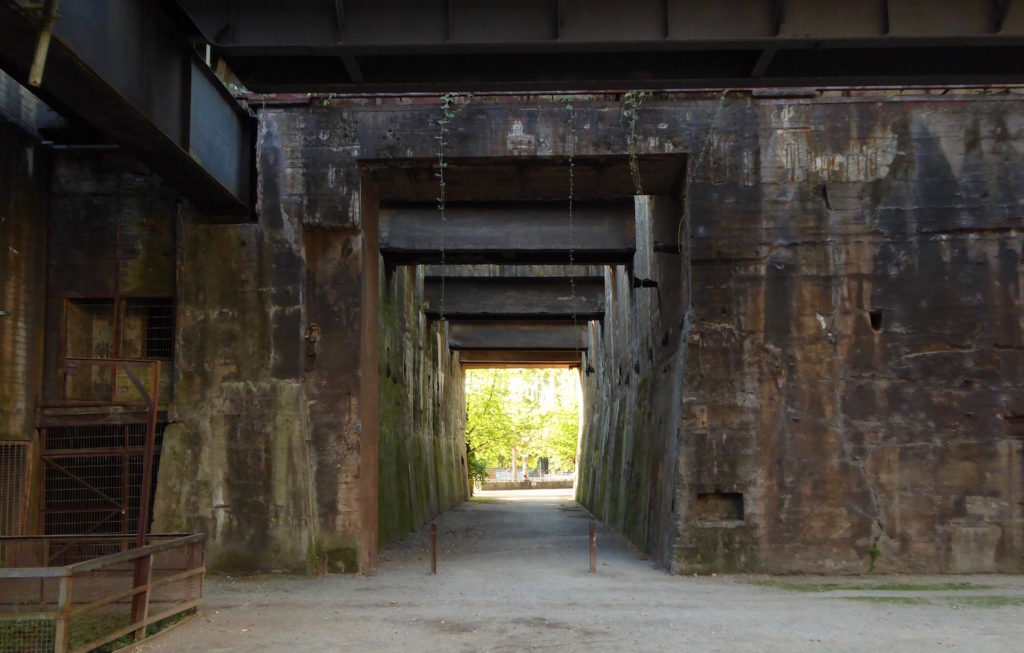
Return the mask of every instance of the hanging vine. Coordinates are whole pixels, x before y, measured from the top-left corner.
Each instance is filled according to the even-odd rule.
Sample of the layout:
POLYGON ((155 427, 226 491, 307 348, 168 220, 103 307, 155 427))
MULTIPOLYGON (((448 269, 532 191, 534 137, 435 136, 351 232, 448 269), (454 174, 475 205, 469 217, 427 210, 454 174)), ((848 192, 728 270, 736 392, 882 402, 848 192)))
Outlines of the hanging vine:
POLYGON ((449 92, 441 96, 442 114, 437 123, 439 127, 439 133, 435 138, 438 143, 437 153, 438 163, 438 169, 435 175, 439 180, 439 193, 437 199, 440 216, 441 263, 442 269, 441 277, 440 320, 445 321, 445 272, 444 268, 446 264, 445 241, 445 234, 447 218, 446 213, 446 190, 445 171, 448 165, 445 161, 445 149, 448 143, 447 139, 450 131, 450 125, 460 109, 457 102, 460 94, 449 92))
POLYGON ((626 125, 627 151, 629 155, 629 165, 631 177, 635 188, 635 194, 639 195, 643 194, 637 158, 638 141, 637 126, 639 115, 639 110, 645 99, 650 96, 650 92, 633 90, 623 94, 623 101, 622 118, 626 125))

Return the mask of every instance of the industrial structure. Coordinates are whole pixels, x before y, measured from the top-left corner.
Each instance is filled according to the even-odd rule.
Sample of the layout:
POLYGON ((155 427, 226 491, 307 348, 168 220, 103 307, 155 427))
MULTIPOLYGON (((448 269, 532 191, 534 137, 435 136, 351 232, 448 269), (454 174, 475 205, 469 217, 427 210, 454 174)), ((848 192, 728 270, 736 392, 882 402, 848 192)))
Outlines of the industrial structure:
POLYGON ((1007 0, 747 0, 731 3, 679 0, 295 0, 287 3, 190 0, 0 0, 0 534, 204 533, 210 569, 359 571, 374 567, 379 549, 468 498, 462 368, 485 365, 568 365, 580 369, 584 397, 576 492, 579 502, 671 572, 1023 572, 1024 547, 1024 4, 1007 0))

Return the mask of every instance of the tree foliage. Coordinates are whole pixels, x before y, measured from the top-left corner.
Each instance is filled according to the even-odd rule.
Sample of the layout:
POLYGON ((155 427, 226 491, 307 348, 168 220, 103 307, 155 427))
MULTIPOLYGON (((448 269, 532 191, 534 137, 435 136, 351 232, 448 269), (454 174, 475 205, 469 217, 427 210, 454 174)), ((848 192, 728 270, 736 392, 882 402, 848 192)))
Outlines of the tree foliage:
POLYGON ((466 371, 466 439, 471 459, 483 461, 487 467, 505 467, 511 464, 513 448, 517 449, 519 457, 528 456, 531 461, 546 456, 554 469, 573 470, 575 463, 579 424, 579 379, 577 370, 539 369, 479 369, 466 371))

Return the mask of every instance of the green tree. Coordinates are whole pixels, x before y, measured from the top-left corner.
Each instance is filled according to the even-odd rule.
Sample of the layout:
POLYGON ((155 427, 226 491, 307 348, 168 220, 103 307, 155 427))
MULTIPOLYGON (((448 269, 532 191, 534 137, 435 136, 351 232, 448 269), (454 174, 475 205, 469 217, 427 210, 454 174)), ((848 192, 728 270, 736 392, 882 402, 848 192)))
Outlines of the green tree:
POLYGON ((579 423, 579 383, 578 372, 571 370, 539 369, 486 369, 466 371, 466 440, 470 458, 483 461, 487 467, 509 466, 513 449, 517 449, 520 456, 527 456, 532 461, 545 456, 559 469, 573 470, 575 462, 579 423))

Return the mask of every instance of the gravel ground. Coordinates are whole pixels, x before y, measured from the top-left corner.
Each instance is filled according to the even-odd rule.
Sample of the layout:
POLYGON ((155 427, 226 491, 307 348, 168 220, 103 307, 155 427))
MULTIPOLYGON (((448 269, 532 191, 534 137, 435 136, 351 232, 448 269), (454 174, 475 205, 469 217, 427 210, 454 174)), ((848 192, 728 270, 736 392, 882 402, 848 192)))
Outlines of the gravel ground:
POLYGON ((338 651, 510 652, 517 651, 786 651, 1014 651, 1024 651, 1024 578, 1012 576, 850 578, 792 577, 773 579, 746 576, 676 577, 656 569, 611 532, 599 526, 598 574, 590 574, 587 539, 589 517, 572 499, 569 489, 478 493, 477 499, 438 517, 438 576, 429 575, 425 528, 382 552, 378 572, 362 576, 295 577, 275 574, 253 577, 209 576, 205 606, 197 617, 130 650, 142 651, 267 652, 338 651), (893 589, 877 589, 883 582, 893 589))

